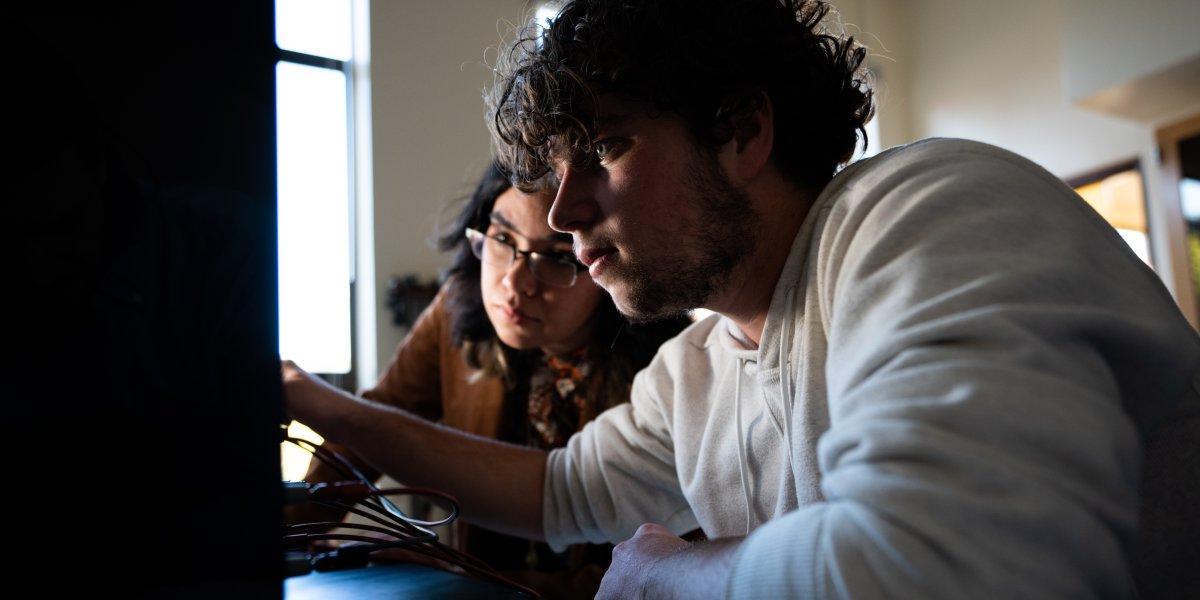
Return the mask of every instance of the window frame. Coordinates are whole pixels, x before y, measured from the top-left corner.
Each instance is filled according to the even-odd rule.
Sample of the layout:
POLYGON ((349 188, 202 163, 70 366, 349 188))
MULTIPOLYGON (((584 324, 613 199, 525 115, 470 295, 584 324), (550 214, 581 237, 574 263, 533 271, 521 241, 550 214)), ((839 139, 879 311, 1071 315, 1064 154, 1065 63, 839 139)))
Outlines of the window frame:
POLYGON ((1099 182, 1111 176, 1130 171, 1136 171, 1140 179, 1141 187, 1143 216, 1146 222, 1147 254, 1149 258, 1148 266, 1158 272, 1161 261, 1155 246, 1157 232, 1152 222, 1151 217, 1150 189, 1147 172, 1139 159, 1134 158, 1110 164, 1063 180, 1073 191, 1081 187, 1099 182))
POLYGON ((347 204, 349 232, 348 238, 349 248, 349 327, 350 368, 346 373, 312 373, 335 387, 354 394, 358 372, 358 316, 357 306, 358 228, 356 215, 358 211, 357 158, 355 84, 354 59, 342 60, 279 48, 276 40, 276 65, 284 62, 342 72, 345 81, 347 150, 346 163, 348 177, 347 204))

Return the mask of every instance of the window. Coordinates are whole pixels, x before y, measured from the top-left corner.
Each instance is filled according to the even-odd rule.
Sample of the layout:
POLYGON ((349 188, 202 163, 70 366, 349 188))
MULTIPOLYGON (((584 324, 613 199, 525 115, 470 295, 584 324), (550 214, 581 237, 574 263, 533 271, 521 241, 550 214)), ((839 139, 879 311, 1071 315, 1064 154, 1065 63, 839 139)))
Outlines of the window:
POLYGON ((1157 202, 1151 205, 1159 217, 1154 221, 1165 224, 1160 233, 1156 232, 1155 249, 1161 253, 1165 280, 1178 303, 1181 311, 1193 327, 1200 328, 1200 113, 1196 113, 1158 128, 1155 133, 1159 158, 1157 168, 1152 171, 1158 184, 1156 188, 1157 202))
POLYGON ((1153 266, 1150 253, 1143 177, 1135 162, 1108 169, 1069 182, 1078 194, 1115 228, 1137 256, 1149 265, 1153 266))
POLYGON ((865 148, 860 147, 856 152, 861 152, 857 159, 869 158, 880 152, 882 149, 880 137, 880 111, 877 98, 876 103, 875 114, 865 126, 868 144, 865 148))
POLYGON ((534 19, 535 23, 549 29, 550 24, 557 16, 561 9, 560 2, 548 2, 538 7, 535 12, 534 19))
POLYGON ((1179 161, 1181 168, 1179 179, 1179 190, 1181 205, 1181 210, 1186 226, 1187 253, 1190 265, 1190 275, 1194 299, 1200 299, 1200 135, 1193 135, 1178 142, 1179 161))
MULTIPOLYGON (((276 0, 276 41, 280 56, 276 65, 279 294, 279 353, 311 372, 346 381, 353 370, 352 303, 355 280, 354 105, 353 89, 354 25, 358 0, 276 0)), ((282 446, 283 477, 287 480, 301 480, 310 462, 310 454, 288 443, 282 446)), ((290 424, 289 435, 321 442, 321 438, 298 422, 290 424)))
POLYGON ((313 373, 348 374, 352 370, 351 295, 353 280, 353 219, 350 61, 352 53, 351 0, 276 0, 276 40, 281 52, 276 68, 277 113, 280 354, 313 373))

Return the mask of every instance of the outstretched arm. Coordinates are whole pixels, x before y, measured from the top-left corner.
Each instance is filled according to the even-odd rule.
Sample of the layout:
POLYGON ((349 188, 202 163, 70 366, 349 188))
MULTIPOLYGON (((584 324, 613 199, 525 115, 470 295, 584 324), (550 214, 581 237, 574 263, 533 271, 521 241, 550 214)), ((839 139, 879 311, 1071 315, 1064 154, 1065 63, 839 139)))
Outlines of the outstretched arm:
POLYGON ((328 440, 349 448, 376 468, 407 484, 442 490, 457 497, 463 515, 474 523, 503 533, 542 540, 542 493, 546 459, 545 451, 491 440, 427 421, 404 410, 354 397, 308 374, 289 361, 283 363, 283 378, 286 406, 291 415, 313 428, 328 440))
POLYGON ((633 537, 614 547, 612 564, 607 572, 597 595, 597 599, 622 598, 699 599, 723 597, 733 558, 743 538, 733 538, 692 544, 676 536, 660 525, 649 523, 640 526, 633 537))

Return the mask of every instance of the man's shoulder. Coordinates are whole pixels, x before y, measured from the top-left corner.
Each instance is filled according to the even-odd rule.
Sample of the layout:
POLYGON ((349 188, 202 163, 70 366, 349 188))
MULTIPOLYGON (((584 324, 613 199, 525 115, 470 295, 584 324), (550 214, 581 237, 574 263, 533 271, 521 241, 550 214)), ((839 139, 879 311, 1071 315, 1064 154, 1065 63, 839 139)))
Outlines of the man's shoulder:
POLYGON ((827 187, 827 191, 852 191, 851 197, 864 196, 875 196, 905 181, 924 177, 942 179, 971 179, 991 173, 998 169, 1015 170, 1032 178, 1060 186, 1062 182, 1036 163, 1012 151, 971 139, 951 138, 929 138, 885 150, 879 154, 852 164, 844 169, 827 187))
POLYGON ((649 401, 666 414, 674 414, 677 402, 686 402, 690 410, 703 411, 704 404, 710 401, 716 375, 729 360, 723 341, 726 319, 718 314, 712 314, 696 321, 677 336, 663 344, 650 364, 635 376, 631 400, 635 405, 649 401))
POLYGON ((923 205, 937 205, 936 216, 953 219, 956 214, 971 211, 986 198, 1004 197, 1015 211, 1021 205, 1034 204, 1045 210, 1048 201, 1070 212, 1075 212, 1077 202, 1061 202, 1049 199, 1073 197, 1073 192, 1059 179, 1035 163, 1006 149, 973 140, 949 138, 931 138, 889 149, 873 157, 856 162, 840 172, 821 194, 817 204, 835 216, 848 217, 850 222, 858 222, 852 215, 862 217, 883 205, 888 205, 888 219, 916 215, 924 219, 934 216, 918 209, 923 205))
POLYGON ((714 313, 698 318, 675 337, 663 344, 660 350, 660 355, 664 355, 686 359, 686 355, 698 352, 704 352, 716 342, 716 336, 720 330, 719 325, 722 320, 721 315, 714 313))
POLYGON ((963 138, 931 137, 893 147, 885 150, 876 155, 861 162, 870 162, 888 158, 897 159, 902 157, 910 159, 921 159, 941 155, 956 155, 964 153, 973 153, 992 156, 999 158, 1025 160, 1020 155, 999 146, 980 141, 963 138))
POLYGON ((673 338, 663 343, 652 361, 643 372, 659 378, 664 376, 671 379, 684 376, 689 372, 693 372, 709 361, 704 357, 712 353, 717 346, 723 317, 715 313, 698 319, 673 338))

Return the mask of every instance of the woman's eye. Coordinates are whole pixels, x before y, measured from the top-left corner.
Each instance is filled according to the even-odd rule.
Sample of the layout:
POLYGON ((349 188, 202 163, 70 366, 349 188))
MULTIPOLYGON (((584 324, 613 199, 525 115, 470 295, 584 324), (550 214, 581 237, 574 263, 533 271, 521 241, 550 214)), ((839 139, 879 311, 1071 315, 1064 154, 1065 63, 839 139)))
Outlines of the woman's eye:
POLYGON ((510 244, 511 240, 510 236, 505 233, 501 232, 500 233, 496 233, 492 235, 494 239, 503 243, 510 244))

